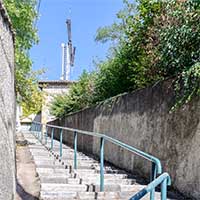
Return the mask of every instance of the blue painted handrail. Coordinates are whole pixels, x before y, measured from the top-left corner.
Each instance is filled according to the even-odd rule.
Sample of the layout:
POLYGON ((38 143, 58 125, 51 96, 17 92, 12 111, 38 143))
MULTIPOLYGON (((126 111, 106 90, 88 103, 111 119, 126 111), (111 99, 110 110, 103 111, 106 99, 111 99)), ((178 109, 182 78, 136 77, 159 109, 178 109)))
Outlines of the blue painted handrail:
POLYGON ((161 175, 153 181, 147 185, 147 186, 132 197, 128 200, 138 200, 145 196, 146 195, 150 192, 154 191, 157 186, 160 185, 161 185, 161 200, 166 200, 167 198, 167 185, 171 185, 171 181, 170 177, 168 173, 164 173, 161 175))
MULTIPOLYGON (((63 130, 66 130, 74 133, 74 168, 77 169, 77 134, 80 134, 87 135, 100 138, 100 191, 104 191, 104 145, 105 141, 107 141, 117 145, 141 157, 151 162, 152 162, 152 166, 151 181, 155 181, 156 177, 162 173, 162 168, 161 163, 159 159, 136 148, 126 144, 118 140, 112 138, 104 134, 102 134, 94 132, 84 131, 82 130, 65 127, 58 126, 46 124, 42 124, 34 121, 32 124, 31 130, 34 131, 38 132, 42 132, 42 126, 45 126, 47 130, 47 128, 51 128, 51 150, 53 150, 54 129, 59 129, 60 131, 60 157, 62 157, 62 136, 63 130)), ((152 189, 150 195, 150 200, 154 200, 155 190, 156 189, 152 189)))

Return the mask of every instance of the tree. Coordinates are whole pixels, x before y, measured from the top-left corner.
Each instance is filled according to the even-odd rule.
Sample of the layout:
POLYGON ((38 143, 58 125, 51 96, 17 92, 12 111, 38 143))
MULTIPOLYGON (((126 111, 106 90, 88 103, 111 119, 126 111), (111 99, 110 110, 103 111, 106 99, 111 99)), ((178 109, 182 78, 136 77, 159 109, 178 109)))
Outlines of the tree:
POLYGON ((71 96, 67 97, 67 102, 68 108, 63 111, 68 114, 69 108, 73 108, 70 112, 99 102, 122 93, 131 91, 148 86, 158 81, 171 77, 175 78, 175 82, 176 102, 174 108, 190 101, 195 96, 200 94, 200 53, 199 49, 200 45, 200 0, 168 0, 164 1, 142 0, 137 0, 137 4, 126 0, 124 0, 124 9, 117 14, 118 20, 113 25, 104 27, 97 30, 96 40, 104 43, 108 41, 115 41, 113 42, 106 60, 97 63, 97 71, 94 72, 95 76, 91 80, 89 75, 87 80, 92 81, 93 89, 91 93, 88 89, 88 83, 85 78, 79 84, 84 85, 84 91, 79 87, 70 94, 71 96), (89 98, 83 98, 84 94, 89 94, 89 98))
MULTIPOLYGON (((31 69, 32 65, 32 61, 31 61, 28 53, 31 47, 38 42, 37 31, 34 25, 35 21, 37 18, 37 13, 35 8, 37 3, 36 0, 3 0, 11 21, 16 34, 15 37, 15 66, 16 86, 16 90, 17 94, 21 96, 21 101, 23 102, 23 106, 31 108, 29 109, 36 112, 39 110, 35 108, 34 101, 37 105, 41 98, 41 94, 37 86, 36 75, 31 69)), ((24 109, 27 110, 27 108, 24 109)))
POLYGON ((57 117, 61 117, 69 113, 77 111, 88 106, 92 104, 93 94, 94 86, 93 86, 95 75, 95 73, 88 74, 85 70, 80 77, 77 83, 74 83, 71 87, 68 94, 63 95, 59 95, 55 97, 51 105, 50 110, 53 115, 57 117))

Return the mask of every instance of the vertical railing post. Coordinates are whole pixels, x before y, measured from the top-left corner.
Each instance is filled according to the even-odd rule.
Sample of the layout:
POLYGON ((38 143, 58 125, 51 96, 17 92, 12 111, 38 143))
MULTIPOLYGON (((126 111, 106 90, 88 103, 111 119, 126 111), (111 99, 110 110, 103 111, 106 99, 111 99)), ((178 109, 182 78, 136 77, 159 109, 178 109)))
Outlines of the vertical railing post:
POLYGON ((43 144, 44 132, 44 125, 42 124, 40 125, 41 129, 40 132, 41 130, 41 141, 43 144))
MULTIPOLYGON (((151 181, 150 179, 151 182, 156 179, 157 170, 156 165, 153 161, 152 163, 151 176, 151 181)), ((150 200, 154 200, 155 198, 155 189, 153 189, 150 193, 150 200)))
POLYGON ((39 140, 39 128, 37 123, 36 127, 37 133, 37 137, 39 140))
POLYGON ((38 123, 38 139, 40 139, 40 125, 38 123))
POLYGON ((36 137, 36 124, 34 122, 34 125, 33 132, 36 137))
POLYGON ((61 128, 60 133, 60 157, 62 157, 62 146, 63 134, 63 130, 61 128))
POLYGON ((39 124, 39 139, 42 143, 42 124, 39 124))
POLYGON ((105 138, 101 137, 100 146, 100 192, 103 192, 104 190, 104 139, 105 138))
POLYGON ((74 135, 74 169, 77 169, 77 133, 75 130, 74 135))
POLYGON ((167 179, 166 180, 165 178, 161 184, 161 200, 166 200, 167 198, 167 179))
POLYGON ((51 150, 53 150, 53 148, 54 142, 53 144, 54 140, 53 142, 54 138, 54 128, 52 128, 51 135, 51 150))
POLYGON ((32 131, 34 135, 35 133, 35 125, 33 121, 32 128, 33 126, 32 131))
POLYGON ((47 144, 48 134, 48 127, 46 126, 45 139, 45 144, 47 144))

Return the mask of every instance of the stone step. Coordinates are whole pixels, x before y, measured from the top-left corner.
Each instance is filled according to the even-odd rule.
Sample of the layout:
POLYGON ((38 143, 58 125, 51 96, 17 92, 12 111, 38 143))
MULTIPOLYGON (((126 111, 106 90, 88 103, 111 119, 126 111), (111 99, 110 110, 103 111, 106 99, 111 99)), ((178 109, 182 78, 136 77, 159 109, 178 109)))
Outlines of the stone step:
MULTIPOLYGON (((74 161, 74 150, 71 148, 63 144, 62 158, 59 157, 60 149, 60 145, 59 141, 54 140, 53 152, 50 148, 51 146, 51 141, 49 137, 46 146, 44 145, 45 141, 43 137, 42 143, 30 134, 25 134, 25 138, 28 140, 29 144, 30 151, 35 162, 36 170, 38 174, 40 179, 41 187, 40 199, 45 200, 70 200, 74 199, 79 200, 92 200, 96 199, 103 200, 115 200, 120 199, 127 200, 139 191, 145 187, 145 185, 140 185, 136 183, 135 179, 129 178, 129 175, 125 171, 116 169, 113 167, 108 166, 104 166, 104 186, 105 192, 100 192, 100 166, 99 162, 92 158, 80 152, 77 152, 77 161, 78 169, 73 169, 74 161)), ((156 196, 155 200, 160 199, 160 194, 156 192, 156 196)), ((149 195, 142 199, 144 200, 149 199, 149 195)))
POLYGON ((87 200, 102 199, 106 199, 106 200, 110 199, 114 199, 118 200, 119 198, 119 192, 97 192, 99 193, 95 192, 96 193, 92 192, 84 193, 84 194, 80 192, 80 193, 77 194, 78 198, 81 200, 87 200))
MULTIPOLYGON (((60 161, 57 159, 53 160, 35 160, 36 167, 37 165, 38 167, 41 166, 46 166, 43 168, 48 168, 48 166, 59 165, 65 165, 66 166, 63 161, 60 161)), ((50 166, 49 168, 51 168, 50 166)))
POLYGON ((49 169, 47 168, 54 169, 67 169, 69 168, 65 165, 63 165, 59 163, 55 164, 47 165, 36 164, 36 168, 46 168, 49 169))
POLYGON ((37 168, 36 166, 36 172, 39 174, 53 174, 51 173, 56 174, 70 174, 69 171, 69 170, 61 168, 37 168))
MULTIPOLYGON (((42 183, 41 186, 41 191, 46 192, 69 192, 67 191, 74 192, 100 192, 100 185, 94 185, 76 184, 60 184, 51 183, 53 184, 46 183, 42 183)), ((107 192, 131 192, 133 193, 139 191, 145 187, 146 186, 136 185, 123 185, 117 184, 119 185, 113 184, 105 184, 104 187, 104 191, 107 192)))
POLYGON ((41 191, 44 192, 44 191, 47 192, 69 192, 67 191, 74 192, 85 192, 90 188, 86 185, 83 185, 79 184, 75 185, 74 183, 74 185, 68 184, 56 184, 42 183, 41 186, 41 191))
POLYGON ((44 191, 46 192, 41 191, 40 195, 40 199, 45 200, 76 200, 77 198, 77 192, 54 192, 50 191, 52 192, 48 192, 44 191))
MULTIPOLYGON (((134 194, 135 193, 130 194, 130 193, 125 194, 117 193, 111 193, 113 192, 105 193, 96 193, 86 192, 78 194, 76 193, 67 193, 63 192, 61 193, 42 193, 41 195, 41 199, 46 200, 95 200, 93 199, 100 200, 129 200, 134 194)), ((149 200, 149 197, 144 197, 146 198, 142 198, 142 200, 149 200)))
POLYGON ((35 161, 41 161, 41 160, 45 161, 49 161, 58 160, 53 156, 41 156, 43 157, 39 156, 33 156, 35 161))
MULTIPOLYGON (((128 178, 128 175, 126 174, 104 174, 104 178, 106 179, 113 178, 123 179, 128 178)), ((81 173, 83 174, 79 173, 74 175, 76 176, 75 177, 79 178, 86 179, 90 177, 93 177, 100 178, 100 174, 95 174, 97 173, 93 174, 89 174, 81 173)))
MULTIPOLYGON (((98 185, 100 181, 100 179, 93 177, 86 179, 74 178, 70 178, 66 176, 65 177, 53 175, 54 176, 41 176, 40 179, 41 183, 57 183, 74 184, 94 184, 98 185)), ((123 184, 132 185, 136 183, 135 179, 125 179, 109 178, 110 179, 106 179, 105 182, 107 184, 120 184, 125 185, 123 184)))

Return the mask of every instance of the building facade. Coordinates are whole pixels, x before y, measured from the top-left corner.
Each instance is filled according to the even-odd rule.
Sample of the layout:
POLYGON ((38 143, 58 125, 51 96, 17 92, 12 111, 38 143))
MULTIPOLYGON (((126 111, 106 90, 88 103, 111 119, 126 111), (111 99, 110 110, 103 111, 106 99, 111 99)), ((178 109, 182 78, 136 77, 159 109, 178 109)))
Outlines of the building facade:
POLYGON ((39 81, 39 86, 44 93, 43 98, 42 108, 41 113, 41 123, 46 124, 46 123, 55 119, 55 116, 51 115, 50 110, 51 103, 53 99, 56 95, 67 94, 69 91, 70 86, 75 82, 64 80, 58 80, 54 81, 54 80, 49 81, 44 80, 46 81, 39 81))

